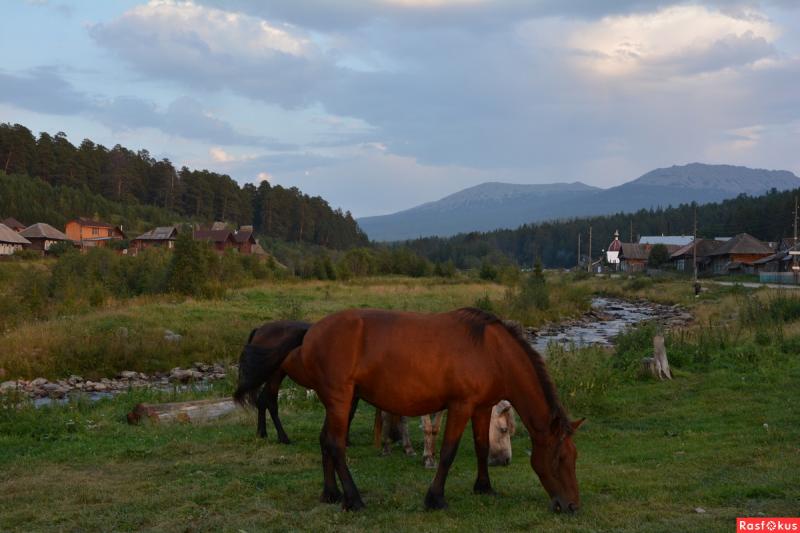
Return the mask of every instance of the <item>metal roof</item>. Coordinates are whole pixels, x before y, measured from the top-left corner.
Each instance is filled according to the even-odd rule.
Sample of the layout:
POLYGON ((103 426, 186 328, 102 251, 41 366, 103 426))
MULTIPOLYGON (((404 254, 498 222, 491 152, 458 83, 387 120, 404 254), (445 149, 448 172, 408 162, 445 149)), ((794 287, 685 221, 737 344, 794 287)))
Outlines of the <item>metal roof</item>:
POLYGON ((29 239, 38 239, 61 240, 69 240, 67 236, 57 229, 45 223, 37 223, 28 227, 19 233, 29 239))
POLYGON ((29 240, 22 236, 18 233, 4 224, 0 223, 0 242, 6 243, 17 244, 31 244, 29 240))
POLYGON ((177 229, 173 226, 166 227, 157 227, 135 238, 134 240, 175 240, 177 233, 177 229))
POLYGON ((671 245, 684 246, 692 242, 693 238, 692 236, 666 236, 662 235, 660 236, 641 236, 639 240, 639 244, 646 244, 653 245, 658 244, 671 245))

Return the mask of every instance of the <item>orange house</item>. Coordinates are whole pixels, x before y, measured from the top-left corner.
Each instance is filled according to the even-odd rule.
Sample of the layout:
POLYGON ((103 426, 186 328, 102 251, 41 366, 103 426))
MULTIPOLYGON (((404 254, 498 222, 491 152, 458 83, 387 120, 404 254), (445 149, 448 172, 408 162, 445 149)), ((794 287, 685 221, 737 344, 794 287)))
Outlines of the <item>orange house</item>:
POLYGON ((66 225, 65 232, 68 238, 78 244, 81 248, 96 247, 106 247, 111 241, 118 240, 124 240, 126 237, 122 230, 121 226, 114 226, 105 222, 93 220, 83 217, 70 221, 66 225))

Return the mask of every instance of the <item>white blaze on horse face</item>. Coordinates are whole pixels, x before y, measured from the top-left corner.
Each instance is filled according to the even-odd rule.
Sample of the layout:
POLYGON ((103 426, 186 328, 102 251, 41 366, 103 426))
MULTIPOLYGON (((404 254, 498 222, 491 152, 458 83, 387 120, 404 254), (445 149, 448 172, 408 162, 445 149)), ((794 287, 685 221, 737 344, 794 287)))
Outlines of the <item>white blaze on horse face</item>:
POLYGON ((504 400, 493 407, 490 425, 490 434, 489 438, 490 442, 489 464, 493 466, 499 465, 504 466, 509 465, 512 457, 511 437, 515 434, 515 418, 511 405, 508 401, 504 400))

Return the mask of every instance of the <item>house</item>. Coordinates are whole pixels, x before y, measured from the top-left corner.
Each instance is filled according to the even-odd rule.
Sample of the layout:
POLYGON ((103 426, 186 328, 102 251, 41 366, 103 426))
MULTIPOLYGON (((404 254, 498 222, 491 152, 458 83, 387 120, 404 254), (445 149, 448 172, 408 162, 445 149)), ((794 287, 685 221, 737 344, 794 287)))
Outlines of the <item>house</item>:
POLYGON ((46 223, 36 223, 24 229, 20 234, 31 242, 30 249, 47 252, 53 244, 60 242, 69 241, 68 237, 62 232, 46 223))
POLYGON ((103 247, 108 246, 110 242, 117 240, 123 240, 126 238, 121 226, 114 226, 108 223, 81 217, 77 219, 70 221, 66 224, 65 232, 68 238, 74 242, 82 248, 97 247, 103 247))
POLYGON ((679 248, 678 243, 684 237, 642 237, 638 243, 627 243, 619 241, 619 233, 617 230, 614 235, 614 240, 609 245, 606 252, 606 260, 611 264, 619 265, 618 269, 625 272, 640 272, 646 269, 651 250, 656 245, 661 244, 665 246, 668 252, 673 252, 679 248))
POLYGON ((238 245, 233 233, 228 230, 195 230, 193 233, 193 239, 199 241, 205 241, 211 243, 213 247, 216 251, 223 252, 228 249, 232 248, 237 249, 238 245))
POLYGON ((178 231, 175 226, 169 226, 165 227, 157 227, 133 239, 131 242, 133 249, 137 252, 149 247, 161 247, 169 249, 174 248, 176 238, 177 240, 178 231))
POLYGON ((25 229, 25 225, 20 222, 13 217, 9 217, 2 221, 2 225, 3 224, 13 230, 13 231, 20 232, 25 229))
POLYGON ((725 243, 720 240, 699 238, 697 240, 696 251, 694 241, 676 250, 671 254, 670 259, 678 271, 689 272, 693 272, 693 262, 696 257, 698 273, 702 273, 708 271, 711 263, 710 254, 725 243))
POLYGON ((774 250, 754 237, 746 233, 741 233, 726 241, 709 255, 711 263, 711 269, 714 274, 723 274, 738 271, 753 273, 755 269, 754 262, 774 254, 774 250))
POLYGON ((27 239, 9 227, 4 224, 0 223, 0 256, 8 256, 13 254, 18 250, 22 250, 31 244, 27 239))
POLYGON ((234 236, 239 252, 245 254, 253 254, 253 248, 257 243, 252 230, 241 230, 241 229, 235 233, 234 236))

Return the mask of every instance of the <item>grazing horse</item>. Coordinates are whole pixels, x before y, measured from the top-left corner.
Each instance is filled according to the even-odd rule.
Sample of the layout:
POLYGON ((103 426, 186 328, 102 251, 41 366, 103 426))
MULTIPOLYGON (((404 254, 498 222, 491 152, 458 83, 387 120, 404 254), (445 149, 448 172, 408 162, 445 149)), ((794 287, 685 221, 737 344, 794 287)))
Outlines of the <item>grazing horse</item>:
POLYGON ((294 349, 285 359, 277 357, 270 363, 291 375, 302 374, 306 380, 302 385, 314 389, 327 411, 320 437, 324 478, 322 501, 333 502, 341 500, 344 510, 358 510, 364 505, 346 462, 346 439, 348 432, 348 417, 355 394, 382 410, 408 416, 418 416, 447 409, 448 413, 437 472, 425 498, 426 508, 446 508, 444 494, 445 482, 467 422, 471 419, 478 466, 475 493, 492 493, 488 472, 489 428, 492 407, 502 399, 508 399, 520 416, 532 439, 531 465, 550 498, 552 511, 577 511, 580 502, 575 467, 577 452, 571 436, 583 420, 571 423, 560 403, 541 356, 532 348, 520 330, 479 309, 466 308, 446 313, 428 314, 361 309, 342 311, 326 317, 311 327, 299 348, 294 349), (337 474, 342 486, 343 497, 336 482, 337 474))
MULTIPOLYGON (((512 454, 511 437, 515 434, 516 428, 514 415, 509 401, 503 400, 492 408, 489 436, 489 456, 488 465, 493 466, 506 466, 510 464, 512 454)), ((444 412, 441 411, 432 415, 422 415, 420 422, 420 426, 423 430, 424 449, 423 454, 423 465, 427 468, 436 468, 436 456, 435 449, 436 439, 439 432, 444 412)))
MULTIPOLYGON (((257 435, 263 438, 267 437, 266 422, 266 413, 268 409, 280 442, 288 445, 290 441, 283 427, 278 412, 278 393, 281 384, 287 373, 278 366, 271 365, 271 361, 278 359, 283 360, 291 350, 300 346, 307 331, 311 328, 311 323, 296 321, 275 321, 266 323, 252 331, 240 356, 238 385, 233 397, 237 403, 255 405, 257 409, 257 435)), ((299 384, 308 388, 307 381, 302 372, 289 373, 290 378, 299 384)), ((358 404, 358 396, 353 398, 350 414, 351 422, 358 404)))
POLYGON ((263 438, 267 437, 266 422, 266 413, 268 409, 280 442, 286 444, 291 442, 284 430, 278 414, 278 391, 286 373, 265 367, 265 363, 273 357, 284 357, 293 349, 301 345, 304 337, 311 326, 311 323, 296 321, 275 321, 266 323, 251 332, 246 345, 240 355, 238 387, 234 395, 235 400, 241 404, 249 403, 257 407, 257 435, 263 438), (258 392, 263 383, 263 388, 258 392))

